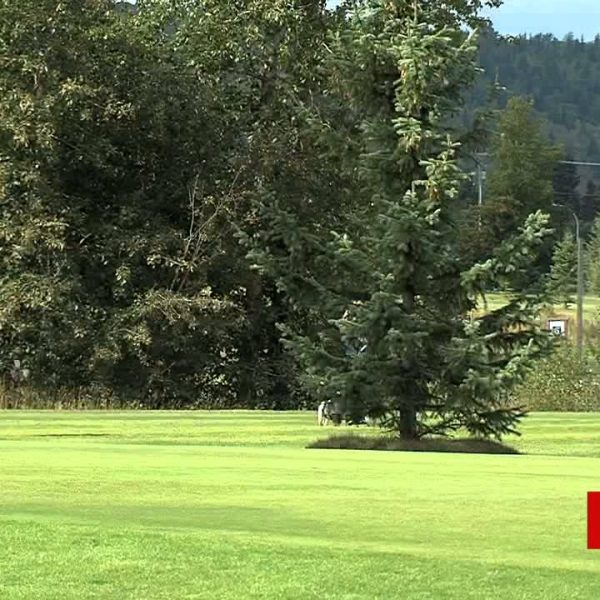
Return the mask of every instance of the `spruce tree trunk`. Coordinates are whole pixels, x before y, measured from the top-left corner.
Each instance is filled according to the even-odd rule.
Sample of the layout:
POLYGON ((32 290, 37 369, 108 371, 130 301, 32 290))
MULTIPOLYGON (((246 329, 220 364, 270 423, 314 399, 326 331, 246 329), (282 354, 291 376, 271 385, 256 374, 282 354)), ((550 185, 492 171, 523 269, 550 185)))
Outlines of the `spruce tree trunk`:
MULTIPOLYGON (((400 410, 400 437, 404 440, 411 440, 418 439, 417 412, 414 404, 415 398, 420 392, 419 387, 413 383, 409 387, 409 401, 412 405, 404 407, 400 410)), ((416 295, 412 287, 408 287, 403 294, 403 304, 405 311, 409 314, 414 313, 415 307, 415 301, 416 295)), ((406 359, 403 366, 408 374, 411 370, 410 360, 406 359)))
POLYGON ((400 438, 403 440, 413 440, 418 439, 417 412, 414 407, 408 407, 400 411, 400 438))

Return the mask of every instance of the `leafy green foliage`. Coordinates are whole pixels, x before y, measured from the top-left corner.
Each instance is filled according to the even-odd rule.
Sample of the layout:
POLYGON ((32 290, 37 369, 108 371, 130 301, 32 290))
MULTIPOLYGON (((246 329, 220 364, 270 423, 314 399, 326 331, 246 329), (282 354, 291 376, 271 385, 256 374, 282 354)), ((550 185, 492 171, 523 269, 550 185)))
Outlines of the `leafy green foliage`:
MULTIPOLYGON (((5 373, 17 359, 30 369, 32 398, 46 387, 81 398, 96 394, 98 406, 130 404, 148 407, 242 406, 284 408, 306 404, 309 389, 314 397, 333 397, 386 418, 388 426, 410 437, 467 426, 474 433, 493 436, 510 430, 519 411, 506 405, 505 390, 544 345, 532 325, 539 298, 526 287, 547 225, 537 209, 548 209, 550 172, 555 157, 523 103, 511 105, 502 126, 518 148, 521 134, 530 145, 517 161, 509 140, 496 140, 499 166, 489 185, 511 221, 493 238, 484 215, 475 215, 470 232, 481 240, 499 242, 475 260, 460 252, 454 208, 465 179, 457 166, 464 132, 453 130, 465 91, 476 79, 476 42, 463 31, 481 24, 478 9, 499 1, 455 0, 446 3, 361 0, 328 12, 321 0, 246 0, 236 3, 213 0, 142 0, 134 7, 109 0, 6 0, 0 11, 0 357, 5 373), (495 286, 517 291, 505 307, 477 321, 469 317, 480 294, 495 286), (535 174, 521 168, 530 151, 535 151, 535 174)), ((591 189, 580 207, 593 207, 591 189)))
POLYGON ((580 360, 574 347, 567 342, 559 345, 555 352, 548 357, 538 362, 529 374, 522 385, 515 390, 515 400, 531 411, 591 412, 600 410, 600 366, 593 353, 589 352, 580 360))
POLYGON ((209 92, 201 83, 188 78, 182 66, 148 36, 150 24, 143 16, 124 18, 105 0, 56 2, 13 1, 3 10, 0 22, 0 53, 5 63, 0 75, 0 141, 3 217, 0 227, 0 299, 1 355, 6 365, 19 358, 27 363, 37 384, 75 386, 100 383, 151 406, 198 402, 200 389, 224 397, 219 383, 228 362, 234 362, 235 351, 231 341, 242 316, 233 298, 212 288, 209 273, 218 255, 219 238, 209 231, 223 217, 211 183, 216 173, 215 151, 223 132, 209 92), (195 183, 200 178, 205 182, 200 193, 195 183))
POLYGON ((516 233, 525 219, 539 210, 552 216, 551 222, 555 230, 554 236, 548 236, 529 272, 527 281, 522 281, 520 285, 527 286, 546 275, 549 270, 553 248, 553 237, 559 239, 561 234, 573 225, 567 207, 579 214, 582 210, 581 199, 577 191, 578 179, 573 166, 559 163, 562 154, 560 149, 552 144, 544 133, 542 123, 536 116, 531 103, 523 97, 514 97, 509 100, 505 109, 498 114, 496 128, 489 141, 490 148, 489 156, 477 158, 486 176, 482 181, 483 194, 480 203, 476 200, 477 192, 463 185, 456 212, 460 227, 460 239, 461 255, 466 262, 485 261, 504 240, 516 233), (562 208, 555 207, 556 202, 561 204, 562 208))
POLYGON ((506 198, 515 208, 514 216, 517 222, 537 210, 549 212, 554 197, 553 192, 552 177, 557 166, 557 162, 561 156, 559 149, 548 142, 542 130, 540 122, 535 118, 532 105, 524 98, 516 97, 510 99, 499 120, 498 129, 492 144, 494 166, 488 178, 487 185, 489 195, 495 199, 506 198))
MULTIPOLYGON (((333 194, 336 170, 310 150, 320 132, 299 135, 300 104, 319 89, 322 42, 333 17, 320 3, 248 0, 241 11, 239 3, 145 0, 133 7, 105 0, 59 3, 10 0, 1 13, 0 59, 6 67, 0 75, 0 196, 7 209, 0 224, 0 301, 0 357, 5 365, 18 358, 32 368, 32 385, 98 389, 145 406, 247 406, 284 408, 301 404, 305 399, 296 382, 296 366, 281 344, 278 323, 306 317, 294 313, 272 280, 251 270, 241 238, 262 226, 252 201, 268 190, 290 203, 303 204, 308 188, 322 200, 333 194)), ((307 208, 317 221, 327 212, 324 201, 307 208)))

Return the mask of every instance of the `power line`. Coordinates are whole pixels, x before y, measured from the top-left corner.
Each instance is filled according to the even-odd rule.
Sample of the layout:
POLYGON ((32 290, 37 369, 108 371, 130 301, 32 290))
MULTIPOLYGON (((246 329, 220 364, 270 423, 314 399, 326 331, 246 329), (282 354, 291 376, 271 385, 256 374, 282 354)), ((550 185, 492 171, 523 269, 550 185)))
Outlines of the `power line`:
POLYGON ((571 161, 566 161, 562 160, 564 161, 559 161, 559 163, 564 164, 568 164, 580 166, 587 166, 600 167, 600 163, 598 162, 591 162, 571 161))
MULTIPOLYGON (((476 173, 478 193, 478 203, 481 207, 483 203, 483 194, 484 196, 483 184, 486 174, 486 170, 482 168, 482 164, 477 157, 488 157, 491 155, 486 152, 476 152, 471 158, 476 163, 477 167, 476 173)), ((557 162, 560 164, 565 164, 588 167, 600 167, 600 162, 580 161, 562 160, 557 162)))
MULTIPOLYGON (((567 160, 562 160, 557 163, 564 164, 568 164, 582 166, 589 166, 600 167, 600 162, 579 161, 567 160)), ((478 156, 489 157, 491 153, 485 152, 477 152, 471 157, 474 162, 479 163, 476 157, 478 156)))

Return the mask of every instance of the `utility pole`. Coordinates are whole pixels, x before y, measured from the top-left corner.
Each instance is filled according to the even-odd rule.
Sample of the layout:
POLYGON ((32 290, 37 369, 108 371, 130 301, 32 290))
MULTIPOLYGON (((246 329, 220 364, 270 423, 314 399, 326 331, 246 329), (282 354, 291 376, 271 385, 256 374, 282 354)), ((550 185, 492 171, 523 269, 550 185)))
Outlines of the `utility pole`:
MULTIPOLYGON (((577 350, 578 358, 581 360, 583 356, 583 305, 584 291, 583 260, 582 241, 580 233, 580 222, 576 213, 571 210, 572 215, 575 221, 576 227, 577 259, 577 313, 576 317, 577 325, 577 350)), ((560 161, 564 164, 570 164, 578 166, 593 167, 600 167, 600 163, 596 162, 572 161, 560 161)))
MULTIPOLYGON (((584 288, 583 259, 583 243, 581 235, 580 221, 575 211, 564 205, 556 204, 553 205, 567 209, 571 214, 575 222, 577 253, 577 292, 576 333, 576 341, 577 353, 580 360, 583 356, 583 306, 585 289, 584 288)), ((477 164, 478 196, 478 203, 480 207, 483 203, 483 173, 480 161, 476 158, 474 158, 477 164)), ((600 167, 600 162, 592 162, 563 160, 558 163, 589 167, 600 167)), ((484 152, 478 152, 476 156, 489 156, 489 154, 484 152)))
POLYGON ((483 167, 482 163, 478 157, 481 156, 488 156, 488 153, 478 152, 471 157, 476 164, 476 170, 474 174, 476 177, 476 181, 478 197, 478 205, 480 209, 483 205, 484 189, 483 183, 486 177, 486 172, 483 167))
POLYGON ((576 316, 577 324, 577 336, 576 340, 578 357, 581 361, 583 357, 583 316, 584 286, 582 241, 580 233, 580 222, 578 217, 574 211, 572 212, 576 225, 577 260, 577 312, 576 316))

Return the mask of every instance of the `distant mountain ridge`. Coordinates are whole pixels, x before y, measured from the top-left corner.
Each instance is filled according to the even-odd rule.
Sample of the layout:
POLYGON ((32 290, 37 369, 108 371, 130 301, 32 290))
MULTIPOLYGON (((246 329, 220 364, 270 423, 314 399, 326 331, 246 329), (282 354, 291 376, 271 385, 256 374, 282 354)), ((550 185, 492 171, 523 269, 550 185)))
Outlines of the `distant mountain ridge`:
POLYGON ((501 38, 492 32, 486 32, 480 38, 480 64, 486 70, 468 99, 468 108, 474 109, 485 104, 491 84, 496 80, 507 90, 500 94, 499 101, 502 106, 511 95, 523 95, 532 98, 536 111, 547 121, 549 136, 563 144, 569 157, 582 161, 600 162, 600 35, 591 42, 584 42, 571 35, 560 41, 551 35, 522 36, 510 39, 501 38))

